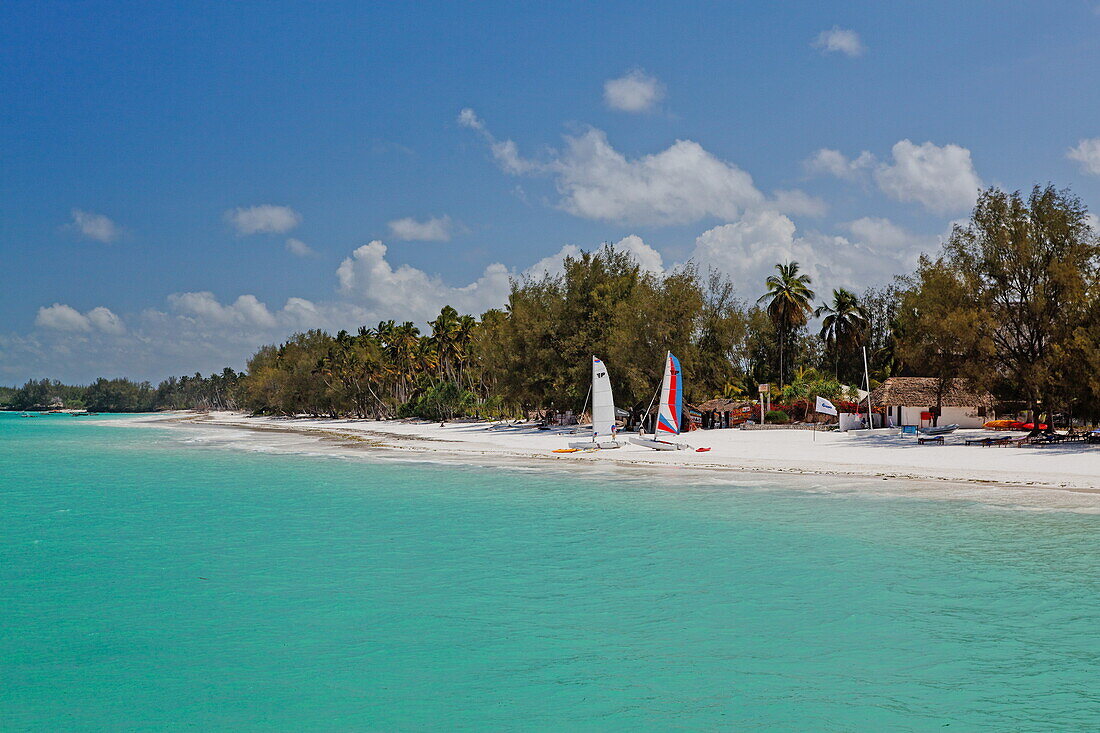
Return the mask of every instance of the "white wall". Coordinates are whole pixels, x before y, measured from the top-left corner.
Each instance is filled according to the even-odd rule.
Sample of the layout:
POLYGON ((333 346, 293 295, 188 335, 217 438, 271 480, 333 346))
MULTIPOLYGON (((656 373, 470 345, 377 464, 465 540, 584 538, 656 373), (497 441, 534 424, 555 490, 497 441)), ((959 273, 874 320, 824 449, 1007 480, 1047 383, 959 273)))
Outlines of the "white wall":
MULTIPOLYGON (((856 413, 840 413, 838 416, 838 428, 842 431, 864 429, 866 426, 864 420, 866 416, 856 413)), ((874 416, 874 427, 882 427, 881 416, 877 412, 874 416)))
MULTIPOLYGON (((957 424, 963 428, 981 428, 987 420, 995 419, 992 416, 978 416, 978 408, 944 407, 937 422, 939 426, 957 424)), ((922 407, 901 407, 901 420, 898 422, 897 413, 899 408, 895 407, 889 408, 888 415, 894 424, 901 425, 927 426, 932 424, 928 421, 921 422, 921 413, 929 410, 928 406, 922 407)))

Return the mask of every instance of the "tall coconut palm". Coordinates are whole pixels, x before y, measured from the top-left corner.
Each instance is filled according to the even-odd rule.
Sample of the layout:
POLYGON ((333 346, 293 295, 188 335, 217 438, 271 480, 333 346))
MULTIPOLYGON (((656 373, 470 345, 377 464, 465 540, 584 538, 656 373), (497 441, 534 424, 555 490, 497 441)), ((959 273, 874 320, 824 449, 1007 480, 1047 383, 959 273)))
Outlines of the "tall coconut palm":
POLYGON ((428 324, 432 329, 432 338, 439 356, 439 373, 441 379, 445 377, 449 380, 454 381, 454 366, 456 359, 458 346, 457 341, 460 328, 460 318, 458 313, 452 306, 446 305, 441 310, 439 316, 428 324))
POLYGON ((831 303, 823 304, 814 311, 815 317, 825 314, 820 331, 820 337, 834 352, 834 377, 839 378, 839 362, 843 354, 852 352, 865 342, 869 321, 867 313, 854 293, 843 288, 833 290, 831 303))
POLYGON ((764 281, 768 291, 758 299, 758 303, 767 302, 767 311, 776 328, 779 342, 780 362, 779 377, 781 387, 785 385, 785 350, 791 333, 796 329, 805 325, 812 310, 811 303, 815 296, 814 291, 809 287, 812 281, 809 275, 800 275, 798 262, 774 265, 779 274, 770 276, 764 281))
MULTIPOLYGON (((477 320, 474 316, 466 314, 459 317, 455 332, 455 339, 458 373, 458 381, 461 383, 463 374, 467 373, 472 355, 474 336, 477 325, 477 320)), ((470 388, 474 387, 471 381, 470 388)))
POLYGON ((390 339, 387 346, 387 350, 397 372, 399 388, 399 400, 403 402, 408 401, 410 394, 410 386, 414 380, 416 371, 415 357, 420 341, 420 332, 413 322, 407 321, 397 325, 391 325, 389 332, 390 339))

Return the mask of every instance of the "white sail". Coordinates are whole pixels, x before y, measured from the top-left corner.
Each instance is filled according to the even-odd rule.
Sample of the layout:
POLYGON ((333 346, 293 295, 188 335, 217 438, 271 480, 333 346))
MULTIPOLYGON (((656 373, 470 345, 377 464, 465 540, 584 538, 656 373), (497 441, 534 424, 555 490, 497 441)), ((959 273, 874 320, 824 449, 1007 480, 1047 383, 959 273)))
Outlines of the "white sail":
POLYGON ((592 362, 592 423, 594 440, 598 441, 602 437, 614 437, 616 426, 614 401, 610 379, 604 363, 598 358, 593 355, 592 362))

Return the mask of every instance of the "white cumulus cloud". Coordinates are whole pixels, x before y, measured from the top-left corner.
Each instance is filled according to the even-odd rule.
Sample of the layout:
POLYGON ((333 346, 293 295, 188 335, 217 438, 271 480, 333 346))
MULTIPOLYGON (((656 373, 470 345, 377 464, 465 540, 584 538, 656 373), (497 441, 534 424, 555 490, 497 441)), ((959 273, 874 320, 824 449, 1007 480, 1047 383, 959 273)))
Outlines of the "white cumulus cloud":
POLYGON ((880 188, 888 195, 900 201, 917 201, 931 212, 942 214, 964 211, 972 207, 983 184, 974 168, 969 149, 953 144, 938 146, 931 142, 918 145, 905 138, 892 147, 893 162, 877 168, 875 178, 880 188))
POLYGON ((621 111, 632 112, 642 112, 650 110, 665 97, 665 88, 657 78, 647 74, 642 69, 633 69, 621 77, 607 80, 604 85, 604 100, 608 107, 621 111))
POLYGON ((838 150, 821 148, 802 163, 810 174, 827 174, 846 180, 867 180, 867 175, 872 175, 880 190, 896 200, 919 203, 932 213, 948 214, 966 211, 972 207, 982 186, 982 182, 974 167, 969 149, 955 144, 939 146, 931 142, 916 144, 906 138, 897 142, 891 149, 892 159, 880 162, 870 151, 864 151, 854 158, 849 158, 838 150))
POLYGON ((341 294, 365 306, 368 311, 398 313, 404 318, 422 321, 434 316, 442 305, 450 304, 460 311, 479 314, 489 308, 503 305, 510 290, 511 272, 501 263, 490 264, 476 281, 460 287, 449 286, 440 278, 408 265, 392 266, 386 257, 388 249, 379 239, 358 248, 340 264, 337 273, 341 294))
POLYGON ((452 222, 449 216, 431 217, 421 222, 411 217, 407 217, 388 222, 391 235, 398 239, 406 241, 450 241, 452 230, 452 222))
MULTIPOLYGON (((656 274, 664 273, 665 269, 662 254, 647 244, 639 235, 628 235, 612 245, 616 250, 629 253, 634 257, 643 271, 656 274)), ((546 275, 557 276, 564 274, 564 260, 568 257, 579 257, 583 250, 575 244, 566 244, 557 252, 542 259, 523 271, 522 277, 538 279, 546 275)), ((605 251, 609 245, 605 243, 598 246, 598 251, 605 251)))
POLYGON ((926 248, 934 246, 937 241, 933 238, 919 237, 906 231, 886 218, 863 217, 841 225, 846 229, 858 240, 881 249, 890 250, 902 250, 912 248, 926 248))
POLYGON ((604 131, 592 127, 577 135, 565 136, 565 150, 550 152, 545 163, 521 157, 513 140, 499 141, 488 131, 483 121, 470 109, 464 109, 459 116, 460 123, 480 133, 490 144, 499 166, 512 175, 535 174, 551 177, 559 194, 558 207, 581 218, 631 225, 669 225, 689 223, 708 217, 731 221, 737 219, 745 210, 768 209, 798 215, 819 216, 827 209, 823 201, 797 190, 777 190, 771 199, 756 188, 751 175, 732 163, 722 160, 692 140, 678 140, 662 151, 635 158, 628 157, 613 147, 604 131))
POLYGON ((121 234, 121 228, 105 215, 73 208, 71 212, 72 220, 70 226, 86 238, 105 243, 114 242, 121 234))
POLYGON ((798 261, 801 271, 811 276, 814 287, 820 294, 831 288, 848 287, 859 291, 868 286, 886 283, 896 274, 911 271, 921 251, 933 249, 938 243, 937 238, 912 235, 886 219, 865 218, 842 225, 851 233, 851 237, 817 232, 799 233, 793 221, 777 211, 757 211, 748 213, 738 221, 715 227, 702 233, 697 239, 691 259, 702 268, 714 268, 729 277, 743 297, 751 301, 764 292, 764 279, 772 274, 777 263, 798 261))
POLYGON ((838 26, 832 28, 819 33, 812 45, 823 53, 841 53, 850 57, 856 57, 862 55, 866 49, 857 32, 850 29, 843 29, 838 26))
POLYGON ((195 318, 210 324, 269 328, 276 325, 276 319, 263 303, 252 294, 240 295, 233 304, 222 305, 210 291, 176 293, 168 296, 168 301, 173 310, 184 316, 195 318))
POLYGON ((116 335, 120 335, 126 331, 125 327, 120 317, 104 306, 99 306, 88 311, 85 315, 90 325, 95 329, 104 333, 116 335))
POLYGON ((47 307, 40 307, 35 318, 35 326, 56 331, 79 332, 99 331, 107 334, 118 335, 125 332, 125 327, 121 319, 108 308, 101 306, 92 309, 85 313, 81 313, 76 309, 66 304, 55 303, 47 307))
POLYGON ((743 208, 761 206, 766 199, 755 186, 750 175, 735 165, 716 158, 697 143, 689 140, 679 140, 664 151, 631 160, 612 147, 603 131, 592 128, 580 136, 567 138, 567 149, 553 165, 558 190, 562 195, 561 208, 582 218, 625 223, 652 224, 688 223, 709 216, 727 219, 736 218, 743 208))
POLYGON ((1100 137, 1097 138, 1085 139, 1080 140, 1077 146, 1070 148, 1067 152, 1067 157, 1079 163, 1083 172, 1093 175, 1100 175, 1100 137))
POLYGON ((773 192, 771 208, 781 212, 797 216, 818 217, 822 216, 829 210, 827 205, 821 198, 809 195, 799 189, 777 190, 773 192))
POLYGON ((302 217, 298 212, 287 206, 265 204, 249 207, 240 207, 225 212, 225 218, 236 230, 239 235, 248 235, 262 233, 280 234, 290 231, 300 224, 302 217))
POLYGON ((35 325, 44 328, 62 331, 91 331, 91 326, 86 316, 66 304, 55 303, 48 307, 40 307, 36 316, 35 325))

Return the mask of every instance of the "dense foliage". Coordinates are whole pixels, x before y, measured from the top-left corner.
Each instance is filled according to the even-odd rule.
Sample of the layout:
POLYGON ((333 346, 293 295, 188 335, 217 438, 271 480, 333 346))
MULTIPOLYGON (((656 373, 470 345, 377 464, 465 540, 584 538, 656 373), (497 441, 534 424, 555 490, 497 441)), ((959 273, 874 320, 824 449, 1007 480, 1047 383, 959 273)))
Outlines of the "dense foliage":
POLYGON ((233 409, 237 406, 236 397, 240 375, 227 368, 221 373, 203 377, 199 375, 167 378, 155 389, 147 382, 136 382, 125 378, 113 379, 100 378, 88 386, 68 385, 46 379, 28 381, 20 388, 0 388, 0 407, 14 410, 73 409, 86 409, 93 412, 145 412, 168 409, 233 409))
POLYGON ((943 378, 963 376, 994 391, 1002 400, 1016 400, 1031 410, 1097 415, 1100 402, 1100 381, 1096 378, 1100 337, 1096 324, 1100 309, 1100 241, 1083 204, 1068 191, 1036 186, 1027 197, 992 188, 982 193, 967 226, 957 225, 938 257, 922 257, 916 273, 904 281, 896 333, 899 354, 908 369, 943 378))

